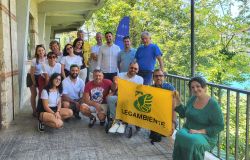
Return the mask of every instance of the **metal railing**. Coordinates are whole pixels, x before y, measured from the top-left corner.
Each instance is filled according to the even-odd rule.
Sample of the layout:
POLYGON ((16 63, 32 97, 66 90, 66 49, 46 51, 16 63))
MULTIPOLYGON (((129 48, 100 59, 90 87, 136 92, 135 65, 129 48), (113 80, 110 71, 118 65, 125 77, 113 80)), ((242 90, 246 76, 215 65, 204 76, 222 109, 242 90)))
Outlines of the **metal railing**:
MULTIPOLYGON (((217 146, 211 152, 219 158, 229 160, 229 159, 242 160, 250 160, 249 152, 249 133, 250 99, 250 91, 239 89, 234 88, 222 85, 219 85, 211 83, 207 83, 209 92, 211 96, 215 97, 218 101, 221 107, 224 117, 225 126, 224 131, 221 132, 219 136, 217 146)), ((180 93, 181 99, 185 105, 190 95, 188 85, 189 78, 168 74, 166 74, 167 81, 175 86, 176 90, 180 93)), ((179 127, 181 127, 184 121, 184 120, 179 119, 179 127)))

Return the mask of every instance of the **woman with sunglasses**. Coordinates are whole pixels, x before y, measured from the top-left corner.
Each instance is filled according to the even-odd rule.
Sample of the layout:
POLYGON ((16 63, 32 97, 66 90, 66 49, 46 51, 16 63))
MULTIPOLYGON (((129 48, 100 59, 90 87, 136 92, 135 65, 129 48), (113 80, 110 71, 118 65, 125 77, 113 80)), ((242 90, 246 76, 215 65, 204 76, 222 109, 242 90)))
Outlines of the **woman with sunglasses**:
POLYGON ((42 45, 37 45, 35 51, 35 58, 32 59, 31 67, 30 71, 31 81, 32 79, 32 84, 30 85, 31 99, 30 99, 33 112, 32 116, 33 115, 35 118, 37 115, 36 103, 37 91, 38 86, 39 88, 38 80, 42 73, 42 66, 46 61, 46 54, 45 47, 42 45))
POLYGON ((48 63, 45 63, 43 66, 43 75, 45 79, 45 85, 47 85, 49 81, 49 79, 53 73, 57 73, 61 74, 61 64, 59 63, 57 63, 57 54, 53 52, 49 52, 47 55, 47 57, 48 63))
POLYGON ((64 56, 61 61, 61 69, 62 77, 65 78, 69 75, 70 71, 70 67, 73 63, 74 64, 80 67, 82 66, 82 59, 81 57, 74 54, 73 45, 69 44, 66 44, 63 51, 64 56))
POLYGON ((83 48, 82 50, 84 42, 82 38, 76 38, 73 43, 74 53, 76 55, 80 56, 82 59, 82 66, 80 67, 79 78, 81 78, 84 82, 84 83, 86 82, 87 74, 87 70, 84 57, 83 54, 83 48))
POLYGON ((58 73, 53 73, 50 78, 48 84, 42 91, 41 97, 42 105, 39 107, 38 112, 39 110, 39 115, 38 130, 43 133, 45 126, 43 125, 46 125, 53 128, 61 128, 63 125, 63 120, 72 117, 73 113, 71 109, 65 108, 61 108, 61 98, 62 90, 61 75, 58 73))

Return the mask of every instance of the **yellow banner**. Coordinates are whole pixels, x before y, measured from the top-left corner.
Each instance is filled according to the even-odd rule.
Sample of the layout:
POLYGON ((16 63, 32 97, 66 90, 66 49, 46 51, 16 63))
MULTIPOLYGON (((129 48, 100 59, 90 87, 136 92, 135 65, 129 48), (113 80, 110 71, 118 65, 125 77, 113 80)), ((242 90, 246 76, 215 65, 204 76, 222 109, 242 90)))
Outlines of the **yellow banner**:
POLYGON ((162 89, 154 87, 141 85, 127 81, 122 79, 118 79, 118 99, 116 111, 116 118, 128 123, 144 128, 151 130, 166 136, 170 136, 172 132, 172 91, 162 89))

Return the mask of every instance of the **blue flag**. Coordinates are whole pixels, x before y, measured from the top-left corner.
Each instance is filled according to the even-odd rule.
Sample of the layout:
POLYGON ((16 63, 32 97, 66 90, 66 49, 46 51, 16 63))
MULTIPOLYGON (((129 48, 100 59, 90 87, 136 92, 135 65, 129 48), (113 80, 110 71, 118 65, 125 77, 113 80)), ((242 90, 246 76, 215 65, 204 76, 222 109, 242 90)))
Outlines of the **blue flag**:
POLYGON ((128 36, 129 36, 129 26, 130 20, 128 16, 125 16, 120 22, 117 29, 116 35, 115 44, 119 46, 122 51, 124 49, 123 38, 123 37, 128 36))

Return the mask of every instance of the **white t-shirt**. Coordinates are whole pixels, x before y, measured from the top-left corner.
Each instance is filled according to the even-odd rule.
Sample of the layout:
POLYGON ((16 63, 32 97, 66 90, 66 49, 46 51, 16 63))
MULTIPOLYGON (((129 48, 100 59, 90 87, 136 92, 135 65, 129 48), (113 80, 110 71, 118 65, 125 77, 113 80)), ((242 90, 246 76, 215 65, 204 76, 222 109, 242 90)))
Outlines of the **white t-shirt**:
POLYGON ((83 80, 77 77, 77 79, 75 83, 71 81, 70 77, 68 77, 64 79, 62 83, 63 87, 63 94, 67 95, 69 98, 74 99, 78 99, 82 96, 80 95, 83 94, 85 85, 83 80))
POLYGON ((119 73, 118 76, 119 78, 130 81, 131 82, 133 82, 139 84, 143 84, 143 78, 141 76, 135 75, 135 76, 130 78, 127 76, 127 72, 121 72, 123 73, 119 73))
POLYGON ((41 99, 49 100, 48 101, 49 108, 50 107, 57 107, 57 106, 61 99, 61 96, 59 92, 57 91, 49 91, 49 95, 47 91, 48 90, 43 89, 41 95, 41 99))
POLYGON ((42 74, 43 70, 42 71, 43 66, 42 68, 43 64, 47 63, 46 62, 46 58, 45 58, 41 60, 40 59, 37 65, 36 60, 36 58, 33 58, 32 61, 31 66, 34 67, 35 67, 35 73, 33 74, 38 75, 42 74))
POLYGON ((43 73, 47 73, 50 78, 53 73, 57 73, 61 74, 61 64, 59 63, 57 63, 53 66, 55 67, 52 67, 47 63, 43 65, 43 73))
MULTIPOLYGON (((96 69, 97 65, 97 61, 96 61, 92 59, 89 61, 89 66, 90 72, 92 72, 96 69)), ((95 53, 93 54, 98 55, 99 51, 99 50, 101 46, 97 45, 93 46, 91 49, 91 53, 95 53)))
POLYGON ((70 71, 70 66, 73 64, 75 64, 79 66, 80 68, 82 65, 82 57, 75 55, 73 56, 66 56, 62 57, 61 64, 64 64, 64 68, 69 71, 70 71))
POLYGON ((120 49, 118 45, 112 44, 112 46, 110 46, 104 45, 100 47, 98 55, 98 66, 95 68, 99 69, 102 69, 104 73, 114 73, 118 71, 118 55, 120 51, 120 49))

